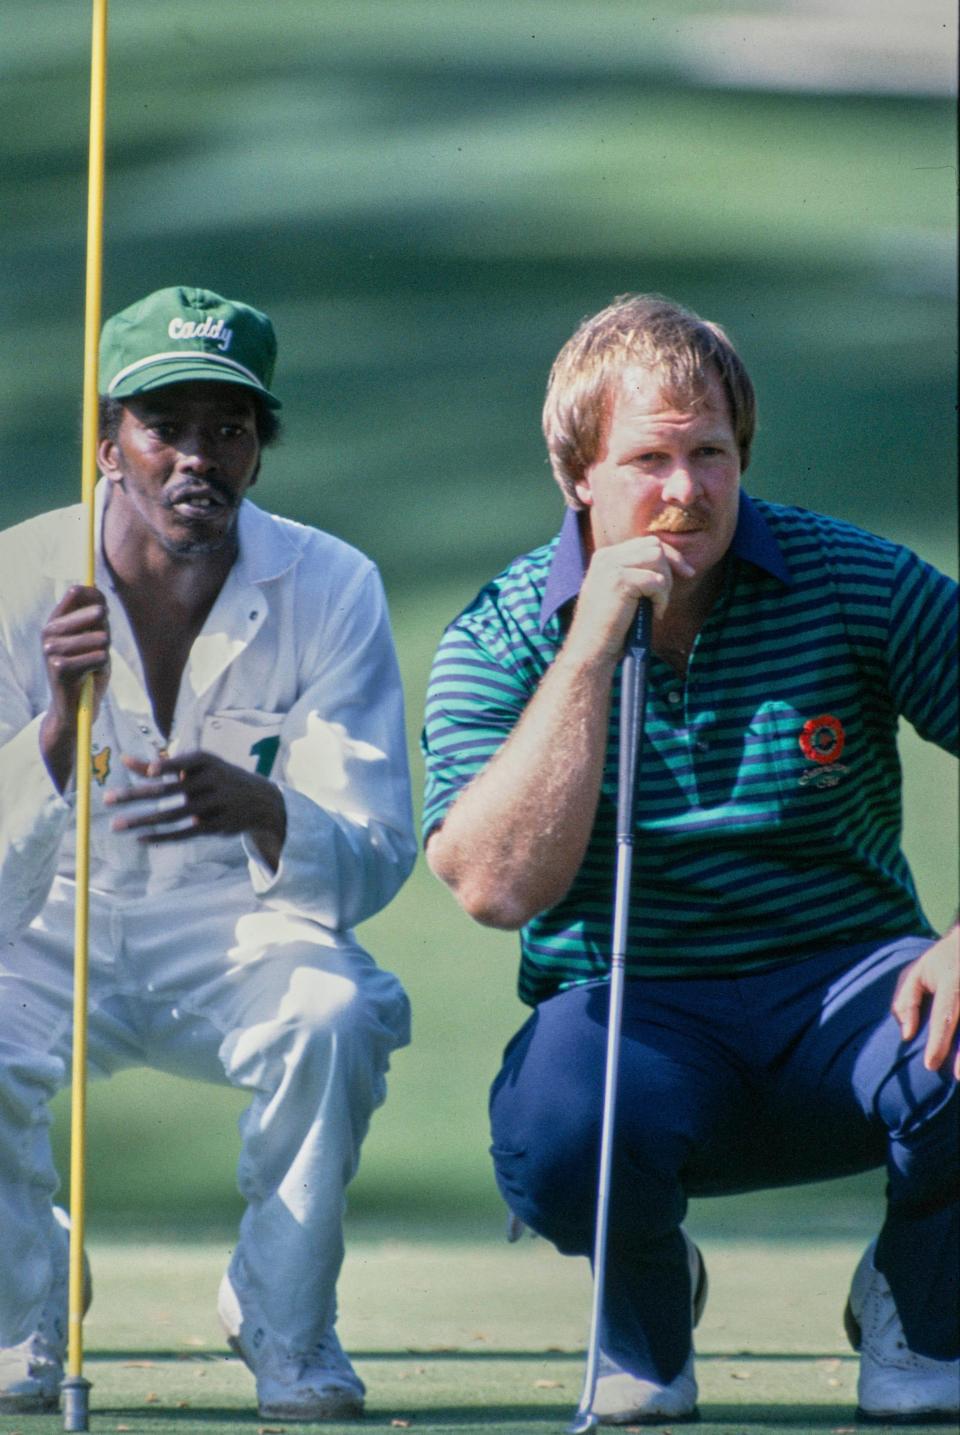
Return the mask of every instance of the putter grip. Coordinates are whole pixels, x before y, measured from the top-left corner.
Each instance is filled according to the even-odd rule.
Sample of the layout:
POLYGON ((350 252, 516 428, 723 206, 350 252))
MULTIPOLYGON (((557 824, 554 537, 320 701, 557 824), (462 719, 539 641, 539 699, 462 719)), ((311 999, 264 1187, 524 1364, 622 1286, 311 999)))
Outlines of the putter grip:
POLYGON ((635 619, 630 630, 622 667, 619 724, 619 759, 616 836, 617 845, 632 843, 634 806, 640 766, 646 703, 646 678, 652 622, 652 604, 645 598, 639 602, 635 619))
POLYGON ((634 621, 628 635, 627 647, 629 651, 636 652, 641 649, 647 649, 650 645, 652 624, 652 601, 645 597, 640 599, 634 621))

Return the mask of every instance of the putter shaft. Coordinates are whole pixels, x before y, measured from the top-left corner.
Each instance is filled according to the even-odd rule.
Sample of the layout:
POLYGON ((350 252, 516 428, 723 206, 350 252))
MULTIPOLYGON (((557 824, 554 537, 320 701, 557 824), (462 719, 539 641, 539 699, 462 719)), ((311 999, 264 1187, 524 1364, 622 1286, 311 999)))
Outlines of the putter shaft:
POLYGON ((646 673, 652 616, 650 600, 641 599, 623 663, 620 705, 620 759, 619 764, 614 905, 611 948, 611 970, 593 1270, 593 1294, 591 1322, 583 1389, 579 1407, 568 1428, 569 1435, 580 1435, 598 1423, 593 1412, 600 1354, 600 1337, 604 1305, 608 1225, 626 957, 629 929, 635 795, 640 766, 645 713, 646 673))

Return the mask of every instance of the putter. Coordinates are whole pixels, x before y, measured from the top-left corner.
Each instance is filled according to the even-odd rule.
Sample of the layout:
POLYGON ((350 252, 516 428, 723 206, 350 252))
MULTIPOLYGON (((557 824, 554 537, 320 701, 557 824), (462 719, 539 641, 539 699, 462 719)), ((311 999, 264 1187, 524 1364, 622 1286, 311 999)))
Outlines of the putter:
MULTIPOLYGON (((76 796, 76 906, 75 919, 70 1181, 71 1227, 69 1253, 67 1374, 62 1384, 64 1431, 88 1431, 90 1382, 83 1375, 84 1262, 89 933, 91 738, 93 714, 93 677, 88 674, 83 683, 77 721, 76 796)), ((101 299, 107 32, 107 0, 93 0, 91 56, 83 403, 82 496, 85 519, 86 585, 95 583, 94 491, 96 480, 98 408, 97 380, 101 299)))
POLYGON ((633 815, 642 751, 646 698, 646 678, 652 619, 651 601, 645 598, 640 601, 623 660, 619 724, 620 739, 616 841, 616 861, 611 952, 611 972, 593 1268, 593 1300, 584 1384, 579 1406, 567 1429, 569 1435, 580 1435, 598 1425, 593 1409, 598 1371, 605 1282, 606 1252, 623 1000, 625 960, 628 935, 633 846, 633 815))

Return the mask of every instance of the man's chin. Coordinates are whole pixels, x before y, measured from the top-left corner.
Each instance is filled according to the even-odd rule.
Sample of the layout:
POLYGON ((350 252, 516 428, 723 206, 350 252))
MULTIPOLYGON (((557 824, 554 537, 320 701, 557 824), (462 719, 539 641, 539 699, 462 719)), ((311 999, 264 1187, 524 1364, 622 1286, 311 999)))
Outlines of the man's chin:
POLYGON ((166 538, 162 541, 164 550, 169 556, 183 559, 216 554, 235 547, 235 534, 232 528, 229 532, 212 535, 185 537, 181 539, 166 538))

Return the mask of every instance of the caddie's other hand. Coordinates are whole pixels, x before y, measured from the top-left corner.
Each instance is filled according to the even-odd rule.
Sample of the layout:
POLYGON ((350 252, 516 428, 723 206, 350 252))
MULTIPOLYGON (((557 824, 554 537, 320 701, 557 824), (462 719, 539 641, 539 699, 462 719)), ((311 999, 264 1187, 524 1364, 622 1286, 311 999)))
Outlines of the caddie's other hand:
MULTIPOLYGON (((910 1040, 920 1028, 924 1008, 928 1006, 928 1033, 924 1056, 924 1064, 928 1070, 938 1070, 949 1057, 960 1024, 960 928, 954 926, 902 972, 892 1004, 892 1011, 900 1025, 902 1040, 910 1040)), ((954 1059, 953 1074, 960 1080, 960 1049, 954 1059)))
POLYGON ((149 844, 188 840, 203 835, 248 835, 257 844, 269 864, 276 870, 286 832, 286 811, 281 791, 264 777, 246 771, 211 753, 197 752, 147 761, 125 755, 122 759, 128 770, 145 780, 128 788, 113 788, 105 794, 104 803, 116 807, 145 802, 151 803, 150 811, 116 816, 111 824, 114 831, 134 831, 141 842, 149 844))

